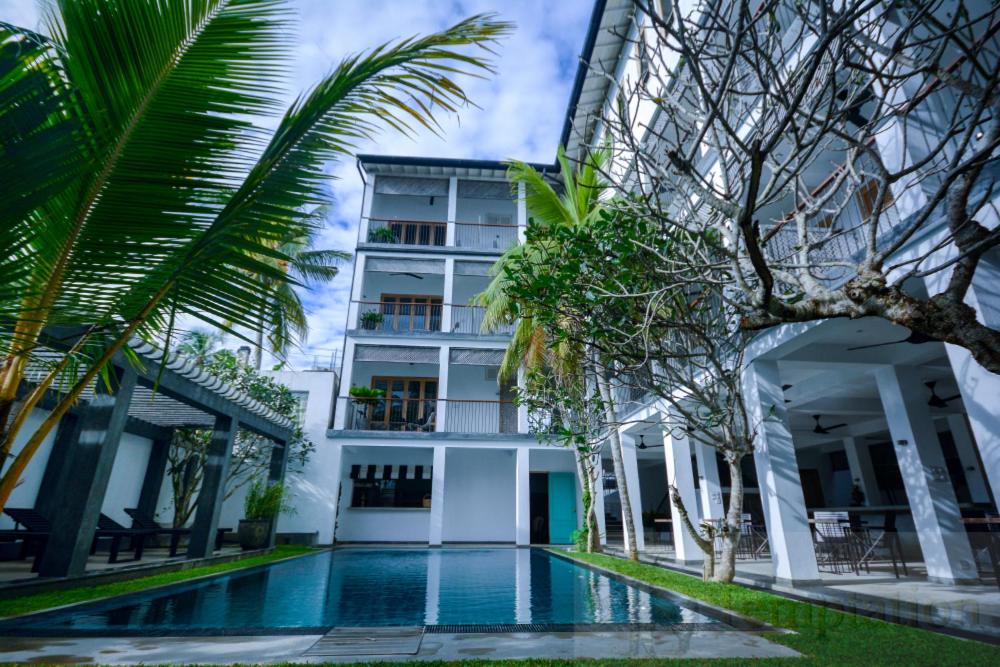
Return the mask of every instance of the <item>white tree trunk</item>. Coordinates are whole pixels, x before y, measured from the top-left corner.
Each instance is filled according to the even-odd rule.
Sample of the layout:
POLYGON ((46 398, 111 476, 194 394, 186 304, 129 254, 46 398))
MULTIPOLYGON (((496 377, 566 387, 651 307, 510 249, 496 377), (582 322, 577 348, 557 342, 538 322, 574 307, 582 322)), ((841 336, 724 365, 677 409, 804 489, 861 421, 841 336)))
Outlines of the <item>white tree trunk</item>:
POLYGON ((624 469, 621 438, 616 425, 616 418, 611 390, 606 370, 598 364, 596 371, 597 383, 604 408, 614 467, 614 471, 622 510, 625 533, 625 548, 627 556, 633 560, 638 560, 638 550, 629 491, 624 469))
POLYGON ((720 562, 715 577, 716 581, 731 583, 735 575, 735 566, 737 549, 740 538, 743 503, 743 485, 741 465, 742 457, 736 458, 726 456, 730 474, 730 496, 729 507, 721 530, 722 546, 722 552, 720 562))

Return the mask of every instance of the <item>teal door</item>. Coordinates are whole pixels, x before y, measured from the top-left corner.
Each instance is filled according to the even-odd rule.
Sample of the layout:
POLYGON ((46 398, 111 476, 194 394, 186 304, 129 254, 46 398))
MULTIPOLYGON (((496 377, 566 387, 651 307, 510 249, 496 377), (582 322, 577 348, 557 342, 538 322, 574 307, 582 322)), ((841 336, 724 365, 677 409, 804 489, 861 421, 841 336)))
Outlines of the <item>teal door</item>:
POLYGON ((549 538, 551 544, 572 544, 572 532, 577 528, 576 485, 573 473, 548 473, 549 538))

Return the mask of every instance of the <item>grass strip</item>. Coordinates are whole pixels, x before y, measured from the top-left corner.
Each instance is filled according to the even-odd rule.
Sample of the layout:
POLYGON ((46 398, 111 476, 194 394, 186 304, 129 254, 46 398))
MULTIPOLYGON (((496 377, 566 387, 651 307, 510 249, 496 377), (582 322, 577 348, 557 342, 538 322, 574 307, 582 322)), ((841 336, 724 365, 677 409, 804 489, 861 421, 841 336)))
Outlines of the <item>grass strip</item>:
POLYGON ((270 553, 249 558, 142 577, 123 581, 96 585, 84 583, 76 587, 37 593, 10 599, 0 600, 0 617, 10 617, 76 603, 96 600, 192 579, 203 576, 247 568, 309 552, 315 550, 303 546, 283 545, 277 547, 270 553))

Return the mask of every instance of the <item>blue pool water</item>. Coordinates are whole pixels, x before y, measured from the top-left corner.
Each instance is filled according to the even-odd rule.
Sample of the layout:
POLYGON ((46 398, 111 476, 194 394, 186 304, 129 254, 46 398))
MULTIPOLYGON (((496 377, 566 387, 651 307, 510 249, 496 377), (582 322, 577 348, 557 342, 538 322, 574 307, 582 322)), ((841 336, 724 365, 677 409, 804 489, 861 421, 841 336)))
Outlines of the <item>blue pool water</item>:
POLYGON ((193 634, 242 631, 300 632, 333 627, 504 624, 701 624, 718 622, 668 599, 608 577, 541 550, 530 549, 345 549, 328 551, 272 565, 101 602, 0 624, 0 634, 193 634))

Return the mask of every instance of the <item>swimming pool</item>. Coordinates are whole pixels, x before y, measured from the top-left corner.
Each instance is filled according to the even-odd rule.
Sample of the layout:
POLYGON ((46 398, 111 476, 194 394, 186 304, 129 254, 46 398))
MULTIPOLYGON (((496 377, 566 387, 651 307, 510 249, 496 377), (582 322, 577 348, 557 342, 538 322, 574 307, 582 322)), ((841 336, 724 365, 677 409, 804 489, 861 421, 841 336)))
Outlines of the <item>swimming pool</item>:
POLYGON ((457 626, 578 626, 644 625, 675 628, 722 629, 724 625, 676 600, 610 577, 543 550, 506 548, 462 549, 388 549, 342 548, 260 567, 0 623, 0 634, 26 636, 272 634, 322 633, 333 627, 427 626, 455 630, 457 626))

